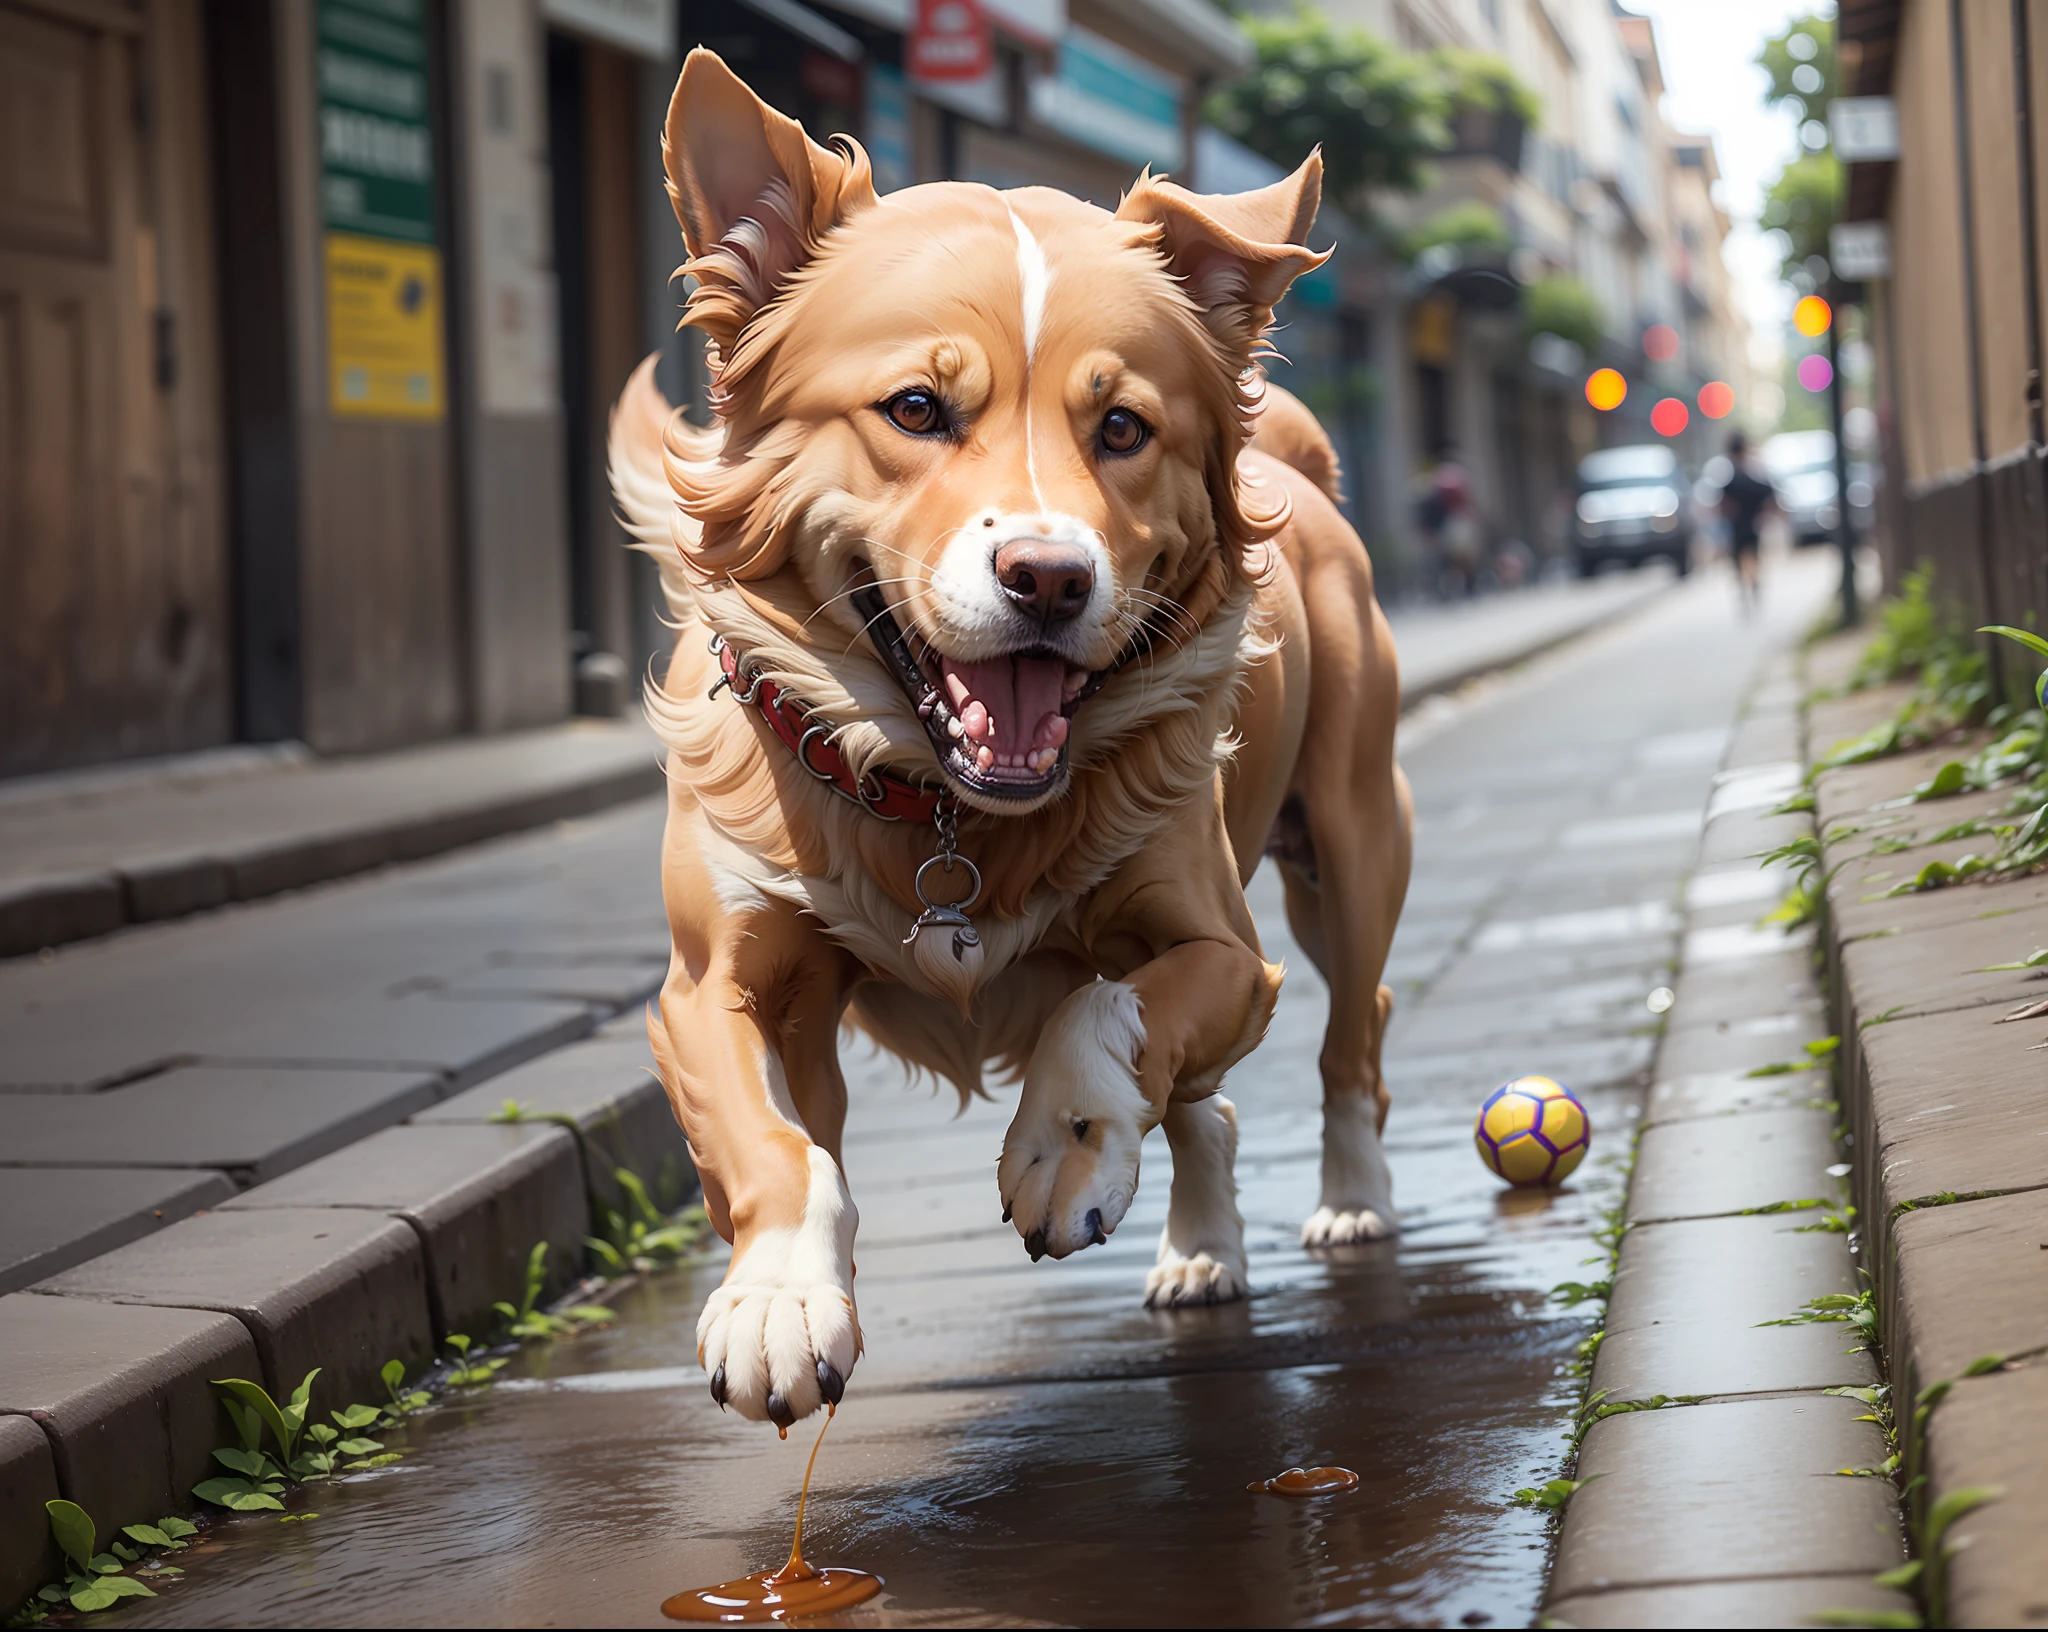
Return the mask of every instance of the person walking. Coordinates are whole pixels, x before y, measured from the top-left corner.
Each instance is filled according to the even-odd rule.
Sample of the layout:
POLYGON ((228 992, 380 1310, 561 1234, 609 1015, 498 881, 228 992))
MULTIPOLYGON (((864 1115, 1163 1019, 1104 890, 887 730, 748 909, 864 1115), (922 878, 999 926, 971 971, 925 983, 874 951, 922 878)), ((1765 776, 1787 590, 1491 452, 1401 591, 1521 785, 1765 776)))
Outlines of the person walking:
POLYGON ((1744 610, 1751 613, 1760 605, 1760 577, 1759 562, 1760 524, 1765 514, 1775 508, 1775 491, 1770 482, 1750 468, 1748 438, 1740 430, 1729 435, 1726 451, 1731 471, 1721 490, 1719 509, 1729 528, 1729 545, 1736 569, 1744 610))

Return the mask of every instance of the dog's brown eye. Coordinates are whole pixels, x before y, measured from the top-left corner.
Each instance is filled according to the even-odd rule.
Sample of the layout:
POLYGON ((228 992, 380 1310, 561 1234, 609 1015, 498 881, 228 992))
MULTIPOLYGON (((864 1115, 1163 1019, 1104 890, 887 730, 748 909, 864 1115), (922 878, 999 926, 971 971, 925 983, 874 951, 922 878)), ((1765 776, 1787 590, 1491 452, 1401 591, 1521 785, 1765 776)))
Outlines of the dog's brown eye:
POLYGON ((1073 1124, 1073 1133, 1077 1140, 1085 1140, 1091 1125, 1090 1121, 1086 1119, 1077 1119, 1073 1124))
POLYGON ((1142 446, 1148 433, 1144 422, 1128 410, 1116 409, 1105 416, 1099 433, 1102 445, 1106 451, 1119 454, 1129 454, 1142 446))
POLYGON ((930 393, 920 390, 910 390, 899 393, 884 405, 884 413, 897 428, 913 435, 928 436, 943 432, 946 427, 945 415, 937 399, 930 393))

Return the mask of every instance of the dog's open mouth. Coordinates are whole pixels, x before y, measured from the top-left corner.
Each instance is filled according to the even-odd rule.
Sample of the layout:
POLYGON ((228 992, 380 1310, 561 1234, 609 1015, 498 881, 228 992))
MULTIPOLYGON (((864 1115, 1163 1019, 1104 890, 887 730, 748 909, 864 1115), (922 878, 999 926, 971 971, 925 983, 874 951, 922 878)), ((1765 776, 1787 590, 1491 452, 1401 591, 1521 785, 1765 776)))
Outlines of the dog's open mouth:
POLYGON ((851 595, 874 643, 916 709, 945 772, 962 786, 987 798, 1032 801, 1049 792, 1064 776, 1070 721, 1080 705, 1108 679, 1113 670, 1089 671, 1042 646, 983 660, 959 660, 933 650, 915 655, 878 588, 866 585, 851 595))

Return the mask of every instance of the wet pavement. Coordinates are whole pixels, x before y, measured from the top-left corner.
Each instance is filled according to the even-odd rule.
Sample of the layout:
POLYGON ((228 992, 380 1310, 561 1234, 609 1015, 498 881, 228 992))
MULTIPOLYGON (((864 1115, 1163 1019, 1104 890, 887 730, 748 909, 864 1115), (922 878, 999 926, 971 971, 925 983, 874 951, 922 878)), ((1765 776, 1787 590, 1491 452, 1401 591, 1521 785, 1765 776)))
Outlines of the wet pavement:
MULTIPOLYGON (((1296 1235, 1315 1203, 1323 988, 1287 936, 1271 870, 1252 886, 1267 953, 1292 971, 1269 1039, 1225 1085, 1240 1110, 1239 1176, 1255 1297, 1220 1309, 1150 1314, 1138 1302, 1166 1207, 1169 1155, 1151 1140, 1139 1201, 1108 1246, 1034 1267, 1000 1216, 993 1171, 1011 1090, 965 1112, 864 1055, 852 1059, 847 1165, 862 1215, 858 1288, 867 1349, 819 1460, 806 1554, 886 1576, 885 1596, 840 1618, 844 1624, 1528 1625, 1541 1598, 1549 1544, 1544 1519, 1507 1503, 1512 1490, 1556 1473, 1584 1320, 1547 1301, 1547 1288, 1583 1273, 1646 1084, 1656 1025, 1644 999, 1668 974, 1700 813, 1756 654, 1812 615, 1810 563, 1783 580, 1763 630, 1738 623, 1727 580, 1703 573, 1631 620, 1417 720, 1402 751, 1419 804, 1415 879, 1388 976, 1401 1000, 1385 1063, 1395 1102, 1387 1133, 1405 1234, 1398 1241, 1310 1257, 1296 1235), (1472 1153, 1469 1122, 1486 1091, 1528 1071, 1578 1087, 1593 1112, 1594 1157, 1560 1193, 1505 1193, 1472 1153), (1356 1491, 1305 1501, 1247 1492, 1247 1481, 1326 1462, 1357 1470, 1356 1491)), ((213 1528, 162 1597, 109 1617, 135 1625, 660 1625, 663 1597, 781 1562, 813 1425, 788 1438, 718 1412, 690 1358, 696 1308, 723 1271, 715 1257, 631 1288, 614 1329, 521 1354, 492 1389, 445 1401, 409 1428, 402 1464, 312 1492, 313 1523, 241 1520, 213 1528)))

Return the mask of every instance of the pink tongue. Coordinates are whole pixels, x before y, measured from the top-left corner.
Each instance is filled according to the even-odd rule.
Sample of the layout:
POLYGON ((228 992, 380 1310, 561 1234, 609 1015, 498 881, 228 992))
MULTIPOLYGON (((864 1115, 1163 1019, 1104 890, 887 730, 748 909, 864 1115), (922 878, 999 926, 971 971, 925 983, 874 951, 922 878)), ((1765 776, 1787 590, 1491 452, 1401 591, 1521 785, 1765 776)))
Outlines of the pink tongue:
POLYGON ((1006 657, 982 662, 965 662, 942 657, 941 667, 955 715, 963 714, 969 701, 979 701, 989 713, 990 731, 980 740, 1002 758, 1029 754, 1042 721, 1059 715, 1066 666, 1056 658, 1006 657))

